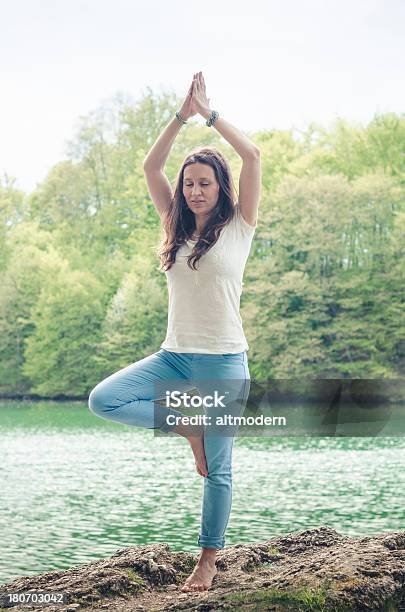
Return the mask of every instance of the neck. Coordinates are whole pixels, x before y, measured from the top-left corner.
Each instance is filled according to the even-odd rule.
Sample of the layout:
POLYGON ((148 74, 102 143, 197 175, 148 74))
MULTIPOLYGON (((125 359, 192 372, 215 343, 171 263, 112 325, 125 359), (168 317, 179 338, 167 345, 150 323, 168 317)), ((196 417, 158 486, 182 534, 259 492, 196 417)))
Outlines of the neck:
POLYGON ((204 228, 210 216, 211 215, 207 214, 197 213, 199 214, 194 214, 195 226, 195 232, 198 234, 202 234, 204 228))
POLYGON ((206 220, 206 218, 202 219, 198 218, 200 217, 195 216, 195 222, 196 226, 195 231, 194 233, 201 234, 205 226, 206 220))

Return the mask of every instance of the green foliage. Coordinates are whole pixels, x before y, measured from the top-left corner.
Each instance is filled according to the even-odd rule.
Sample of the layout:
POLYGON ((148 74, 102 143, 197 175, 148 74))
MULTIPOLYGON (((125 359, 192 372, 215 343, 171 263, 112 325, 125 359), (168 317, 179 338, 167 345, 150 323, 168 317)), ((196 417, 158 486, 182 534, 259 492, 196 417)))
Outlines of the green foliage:
POLYGON ((11 250, 6 245, 7 233, 18 223, 24 218, 24 193, 14 188, 15 179, 9 177, 5 174, 3 178, 0 178, 0 271, 4 270, 11 255, 11 250))
MULTIPOLYGON (((103 377, 158 350, 167 329, 167 296, 165 275, 159 272, 156 248, 163 235, 160 220, 150 199, 141 166, 146 153, 181 103, 172 92, 156 95, 149 89, 135 104, 120 94, 78 122, 77 132, 69 144, 66 159, 55 165, 33 194, 26 198, 6 175, 0 187, 0 393, 38 393, 49 396, 86 394, 103 377)), ((400 114, 377 115, 365 128, 339 119, 329 130, 313 122, 304 133, 296 130, 263 130, 250 136, 261 149, 263 181, 258 226, 245 273, 241 312, 249 345, 249 368, 255 379, 309 377, 398 377, 405 371, 404 246, 405 225, 404 164, 405 118, 400 114)), ((208 130, 195 118, 178 134, 165 168, 174 189, 177 172, 187 153, 200 144, 216 145, 229 160, 237 192, 241 159, 215 130, 208 130)))
POLYGON ((121 571, 129 578, 131 585, 130 592, 133 594, 140 593, 148 589, 148 584, 136 571, 131 568, 123 568, 121 571))
POLYGON ((61 394, 68 396, 85 395, 91 386, 93 374, 96 366, 94 357, 100 338, 100 330, 104 314, 102 306, 102 286, 88 271, 72 271, 67 268, 43 286, 31 316, 33 330, 26 343, 23 371, 32 383, 32 392, 51 397, 61 394))
POLYGON ((302 139, 307 153, 298 159, 290 167, 290 172, 301 176, 305 174, 315 176, 319 173, 332 174, 343 174, 350 180, 363 175, 381 170, 385 174, 392 176, 403 186, 405 173, 405 161, 403 153, 403 144, 405 140, 405 122, 403 116, 399 116, 394 113, 376 114, 367 127, 351 125, 342 118, 337 119, 334 125, 329 130, 314 123, 311 124, 302 139))
POLYGON ((364 377, 373 378, 398 376, 403 367, 405 316, 403 305, 404 271, 400 232, 403 227, 403 193, 393 179, 380 173, 363 175, 350 183, 343 175, 320 175, 315 178, 287 176, 273 193, 270 207, 264 206, 256 236, 256 256, 248 262, 242 314, 251 349, 251 372, 257 379, 307 376, 314 377, 364 377))
POLYGON ((147 258, 141 258, 133 263, 133 270, 125 275, 119 288, 111 300, 107 311, 102 330, 102 337, 98 345, 95 358, 103 377, 108 375, 158 350, 165 335, 167 318, 167 299, 166 292, 147 258))
POLYGON ((24 354, 26 343, 34 330, 31 314, 37 303, 42 288, 57 274, 65 269, 69 262, 63 260, 53 244, 53 238, 51 234, 40 229, 38 223, 26 221, 9 230, 6 243, 6 247, 12 255, 7 268, 0 274, 0 284, 2 288, 0 296, 0 393, 21 393, 30 391, 30 382, 25 375, 23 369, 25 358, 24 354))

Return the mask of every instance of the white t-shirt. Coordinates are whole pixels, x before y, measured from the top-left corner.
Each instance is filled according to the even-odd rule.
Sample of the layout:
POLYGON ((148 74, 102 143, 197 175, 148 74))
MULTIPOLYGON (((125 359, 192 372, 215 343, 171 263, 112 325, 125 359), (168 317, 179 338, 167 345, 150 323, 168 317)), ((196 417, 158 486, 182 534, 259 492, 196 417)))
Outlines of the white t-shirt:
POLYGON ((166 337, 160 348, 175 352, 215 354, 238 353, 249 349, 243 329, 239 311, 245 265, 250 251, 252 241, 257 225, 252 226, 245 221, 240 212, 239 204, 236 204, 234 218, 223 228, 215 245, 198 260, 196 271, 191 270, 186 261, 196 241, 188 241, 177 250, 175 262, 169 270, 165 271, 168 288, 168 323, 166 337))

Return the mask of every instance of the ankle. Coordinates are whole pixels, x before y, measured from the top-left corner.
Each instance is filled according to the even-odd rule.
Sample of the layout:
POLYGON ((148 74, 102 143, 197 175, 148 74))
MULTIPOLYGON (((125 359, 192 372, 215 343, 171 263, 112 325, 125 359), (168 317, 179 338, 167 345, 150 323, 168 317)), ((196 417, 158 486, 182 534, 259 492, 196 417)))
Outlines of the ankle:
POLYGON ((208 570, 216 570, 216 566, 215 559, 210 560, 208 559, 200 559, 197 563, 197 568, 208 570))
POLYGON ((216 549, 203 549, 198 559, 198 565, 203 565, 208 566, 215 567, 216 553, 217 553, 216 549), (207 550, 207 552, 204 551, 207 550))

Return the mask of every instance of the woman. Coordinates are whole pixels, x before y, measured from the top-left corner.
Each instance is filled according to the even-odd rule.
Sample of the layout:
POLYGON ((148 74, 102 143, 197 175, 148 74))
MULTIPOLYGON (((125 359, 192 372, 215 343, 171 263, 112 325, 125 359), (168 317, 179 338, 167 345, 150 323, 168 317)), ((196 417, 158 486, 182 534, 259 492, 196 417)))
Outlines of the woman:
POLYGON ((149 192, 162 222, 166 236, 159 251, 161 269, 166 273, 169 295, 169 308, 167 333, 159 351, 132 364, 101 381, 89 395, 89 408, 98 416, 131 425, 174 432, 188 440, 194 455, 197 472, 205 478, 199 545, 202 549, 195 568, 182 587, 182 591, 202 591, 209 588, 216 573, 215 559, 217 551, 225 546, 224 536, 230 513, 232 497, 231 457, 233 441, 236 429, 233 422, 217 423, 217 416, 237 416, 241 414, 248 396, 250 380, 247 358, 248 345, 243 330, 239 310, 243 274, 256 226, 261 183, 260 153, 258 148, 237 129, 210 109, 203 76, 201 72, 195 74, 182 106, 153 145, 144 162, 144 170, 149 192), (174 195, 164 171, 164 166, 176 136, 185 122, 199 112, 234 148, 243 161, 239 185, 239 202, 234 204, 231 172, 228 164, 216 147, 202 147, 187 156, 179 172, 174 195), (192 425, 166 401, 166 405, 157 405, 156 401, 166 397, 173 391, 185 392, 196 387, 205 402, 203 420, 192 425))

